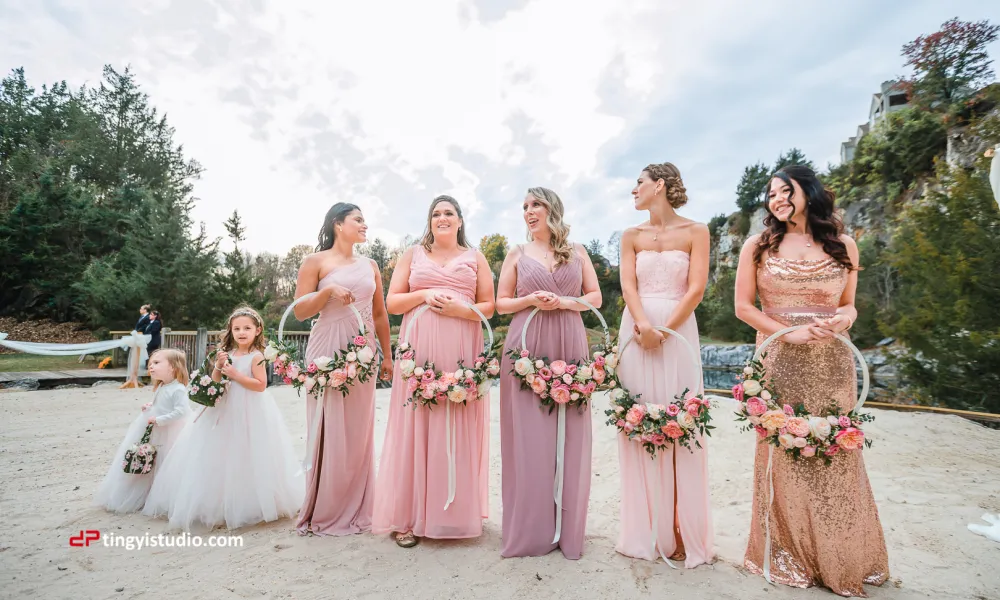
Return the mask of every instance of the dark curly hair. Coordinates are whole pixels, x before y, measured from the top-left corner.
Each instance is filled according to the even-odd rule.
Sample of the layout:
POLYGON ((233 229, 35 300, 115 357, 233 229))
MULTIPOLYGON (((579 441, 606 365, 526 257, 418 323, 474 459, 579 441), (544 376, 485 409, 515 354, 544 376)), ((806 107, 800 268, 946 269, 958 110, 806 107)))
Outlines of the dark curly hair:
MULTIPOLYGON (((805 197, 808 226, 814 240, 820 243, 826 253, 848 270, 857 269, 848 255, 846 246, 839 236, 844 233, 844 226, 840 216, 834 211, 835 197, 833 192, 825 188, 812 169, 799 165, 791 165, 782 168, 773 174, 769 182, 776 178, 783 181, 794 190, 792 179, 798 183, 805 197)), ((787 230, 787 223, 780 220, 771 213, 770 204, 764 197, 767 214, 764 219, 765 230, 760 234, 753 256, 755 264, 759 262, 765 250, 775 255, 787 230)))

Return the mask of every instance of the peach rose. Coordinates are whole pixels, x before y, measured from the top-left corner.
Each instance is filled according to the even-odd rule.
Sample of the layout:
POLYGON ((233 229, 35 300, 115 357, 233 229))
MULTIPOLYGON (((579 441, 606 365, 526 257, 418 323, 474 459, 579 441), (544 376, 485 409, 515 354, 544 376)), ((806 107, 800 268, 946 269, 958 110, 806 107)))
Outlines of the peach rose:
POLYGON ((800 438, 808 436, 810 432, 809 424, 807 420, 801 417, 790 417, 786 425, 788 432, 795 436, 800 438))
POLYGON ((645 415, 645 409, 640 405, 636 405, 629 409, 626 415, 626 421, 634 425, 638 425, 642 420, 645 415))
POLYGON ((551 392, 553 400, 559 404, 565 404, 569 402, 571 398, 570 391, 568 387, 558 386, 553 388, 551 392))
POLYGON ((838 432, 835 437, 837 444, 845 450, 851 451, 861 449, 864 444, 864 435, 863 431, 854 427, 849 427, 838 432))
POLYGON ((794 447, 794 436, 787 433, 785 433, 778 436, 778 441, 782 448, 789 449, 794 447))
POLYGON ((769 431, 775 431, 785 426, 788 418, 783 411, 775 410, 765 412, 761 416, 761 425, 769 431))
POLYGON ((530 384, 531 390, 537 394, 541 394, 542 392, 546 391, 547 387, 546 381, 539 377, 534 379, 530 384))
POLYGON ((662 433, 671 439, 675 440, 684 436, 684 431, 676 421, 671 421, 664 425, 661 429, 662 433))
POLYGON ((807 445, 801 449, 800 454, 802 457, 809 458, 814 456, 816 452, 816 447, 807 445))
POLYGON ((347 378, 347 373, 342 369, 335 369, 330 373, 330 377, 329 381, 331 386, 335 388, 342 386, 346 382, 347 378))
POLYGON ((566 373, 567 363, 561 360, 557 360, 550 363, 550 368, 552 372, 556 377, 560 377, 566 373))

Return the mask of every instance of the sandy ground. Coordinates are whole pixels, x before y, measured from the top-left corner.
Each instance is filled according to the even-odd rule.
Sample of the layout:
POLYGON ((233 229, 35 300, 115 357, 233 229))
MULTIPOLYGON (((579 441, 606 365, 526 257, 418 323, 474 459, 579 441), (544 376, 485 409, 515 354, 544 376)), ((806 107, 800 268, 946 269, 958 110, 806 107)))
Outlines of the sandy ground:
MULTIPOLYGON (((149 391, 102 388, 0 394, 0 525, 0 596, 14 598, 555 598, 833 598, 822 587, 805 590, 770 586, 760 577, 749 575, 741 567, 749 520, 753 438, 731 423, 732 400, 718 399, 716 434, 709 449, 718 563, 676 572, 664 564, 633 560, 616 554, 619 484, 614 433, 602 423, 607 399, 601 394, 594 400, 594 468, 585 556, 577 562, 564 560, 558 551, 541 558, 501 559, 500 554, 500 495, 499 414, 496 390, 492 400, 491 515, 481 539, 452 542, 425 540, 413 550, 400 549, 386 536, 358 535, 345 538, 299 537, 288 520, 242 529, 243 548, 149 548, 131 551, 97 545, 69 548, 68 538, 83 529, 98 529, 104 536, 166 533, 166 523, 137 515, 118 516, 90 507, 93 494, 129 421, 151 396, 149 391)), ((985 512, 1000 512, 1000 433, 956 417, 876 411, 877 420, 867 429, 877 444, 865 454, 888 545, 892 579, 880 588, 868 588, 872 598, 1000 598, 1000 545, 965 529, 985 512)), ((302 402, 290 388, 276 388, 275 393, 301 456, 304 451, 305 415, 302 402)), ((378 454, 386 424, 388 390, 379 391, 376 432, 378 454)))

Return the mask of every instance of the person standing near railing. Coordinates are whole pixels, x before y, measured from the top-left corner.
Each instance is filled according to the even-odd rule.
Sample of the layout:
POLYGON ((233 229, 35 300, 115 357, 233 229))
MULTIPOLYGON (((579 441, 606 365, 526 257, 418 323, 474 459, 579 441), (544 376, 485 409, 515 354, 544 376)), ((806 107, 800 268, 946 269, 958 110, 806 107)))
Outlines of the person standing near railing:
POLYGON ((147 354, 150 355, 156 350, 160 348, 162 341, 161 333, 162 327, 162 323, 160 317, 160 312, 157 310, 152 310, 149 314, 149 322, 142 332, 151 336, 149 343, 147 345, 147 354))

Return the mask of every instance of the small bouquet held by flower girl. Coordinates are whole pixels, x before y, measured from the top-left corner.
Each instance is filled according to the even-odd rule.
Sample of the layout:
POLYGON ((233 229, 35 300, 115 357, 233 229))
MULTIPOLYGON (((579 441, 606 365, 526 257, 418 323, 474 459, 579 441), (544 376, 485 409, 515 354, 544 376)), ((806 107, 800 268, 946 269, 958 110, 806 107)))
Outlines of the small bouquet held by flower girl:
POLYGON ((154 426, 151 422, 145 429, 143 436, 137 444, 133 444, 126 450, 122 465, 123 469, 126 474, 147 474, 152 471, 156 455, 156 448, 149 441, 154 426))
POLYGON ((854 451, 871 446, 872 441, 866 438, 862 429, 863 423, 875 420, 871 414, 853 410, 845 414, 839 414, 839 408, 832 402, 825 416, 811 415, 801 402, 796 407, 780 401, 768 379, 761 356, 759 360, 749 360, 739 377, 740 381, 732 389, 733 397, 738 401, 737 420, 746 423, 740 431, 755 431, 759 439, 783 450, 794 459, 822 459, 827 465, 831 464, 833 456, 842 451, 854 451))
POLYGON ((273 362, 274 373, 282 378, 283 383, 292 385, 300 395, 303 390, 317 399, 321 398, 328 387, 347 395, 350 387, 357 383, 365 383, 377 369, 375 353, 367 343, 366 337, 360 333, 349 341, 346 348, 337 352, 331 357, 321 356, 304 365, 297 358, 293 348, 282 342, 269 341, 264 353, 265 359, 273 362))
MULTIPOLYGON (((188 387, 188 396, 191 401, 209 407, 214 407, 218 399, 224 394, 229 381, 224 375, 218 383, 212 379, 217 351, 213 351, 206 358, 201 367, 190 374, 190 383, 188 387)), ((228 364, 232 364, 231 359, 227 359, 228 364)))

